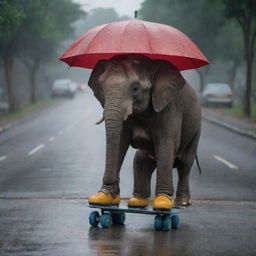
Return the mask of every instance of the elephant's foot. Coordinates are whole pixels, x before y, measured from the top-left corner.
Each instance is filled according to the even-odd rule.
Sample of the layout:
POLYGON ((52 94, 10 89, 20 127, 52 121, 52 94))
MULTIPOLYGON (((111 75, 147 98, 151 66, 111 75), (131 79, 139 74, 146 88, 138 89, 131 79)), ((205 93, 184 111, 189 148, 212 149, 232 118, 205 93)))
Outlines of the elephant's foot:
POLYGON ((147 207, 149 203, 149 199, 147 198, 140 197, 135 196, 131 197, 128 201, 128 207, 133 208, 143 208, 147 207))
POLYGON ((191 198, 185 197, 176 197, 175 202, 175 206, 178 207, 188 207, 192 205, 192 203, 190 199, 191 198))
POLYGON ((161 194, 157 194, 153 202, 153 209, 156 210, 169 210, 174 207, 174 201, 173 197, 167 196, 169 195, 161 194))
POLYGON ((120 195, 114 196, 109 193, 110 194, 107 194, 103 192, 97 192, 97 193, 93 195, 88 198, 88 201, 90 205, 110 206, 118 206, 120 202, 120 195))

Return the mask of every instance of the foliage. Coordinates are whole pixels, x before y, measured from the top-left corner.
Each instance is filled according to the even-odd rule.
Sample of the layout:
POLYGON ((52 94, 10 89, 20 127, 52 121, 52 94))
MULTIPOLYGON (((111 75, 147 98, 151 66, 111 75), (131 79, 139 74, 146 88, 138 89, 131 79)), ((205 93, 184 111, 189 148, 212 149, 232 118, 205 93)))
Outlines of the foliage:
POLYGON ((24 11, 27 15, 21 27, 21 31, 25 31, 20 34, 19 42, 21 50, 18 56, 27 67, 30 73, 30 78, 31 92, 30 99, 31 103, 36 102, 36 74, 42 61, 48 62, 50 58, 56 58, 56 52, 59 44, 73 33, 73 29, 72 24, 84 14, 79 8, 79 5, 73 3, 67 0, 51 1, 53 0, 20 0, 20 2, 23 7, 24 11))
POLYGON ((48 0, 0 0, 0 52, 1 56, 4 61, 5 73, 9 102, 12 110, 16 111, 15 89, 11 82, 12 65, 14 58, 19 57, 28 68, 30 73, 31 90, 32 94, 31 98, 33 103, 35 101, 35 87, 36 73, 42 61, 48 62, 52 58, 56 57, 56 52, 61 42, 73 33, 73 23, 85 13, 80 9, 80 5, 74 3, 70 0, 60 0, 56 1, 48 0))
POLYGON ((240 26, 243 33, 244 47, 244 53, 246 64, 246 88, 244 100, 244 114, 251 116, 251 99, 252 83, 252 79, 253 61, 255 54, 256 27, 256 0, 242 0, 244 1, 236 0, 223 0, 225 7, 225 14, 227 18, 235 19, 240 26))
POLYGON ((11 112, 18 109, 18 104, 17 100, 11 81, 11 74, 13 63, 13 59, 15 54, 18 50, 17 43, 17 33, 25 17, 25 15, 22 9, 18 4, 18 0, 0 0, 0 57, 2 58, 4 66, 4 71, 6 80, 8 96, 9 103, 11 112))
POLYGON ((8 0, 0 0, 0 45, 0 49, 3 49, 3 44, 8 42, 12 39, 12 35, 16 32, 22 21, 25 17, 23 10, 18 6, 14 4, 18 1, 8 0))

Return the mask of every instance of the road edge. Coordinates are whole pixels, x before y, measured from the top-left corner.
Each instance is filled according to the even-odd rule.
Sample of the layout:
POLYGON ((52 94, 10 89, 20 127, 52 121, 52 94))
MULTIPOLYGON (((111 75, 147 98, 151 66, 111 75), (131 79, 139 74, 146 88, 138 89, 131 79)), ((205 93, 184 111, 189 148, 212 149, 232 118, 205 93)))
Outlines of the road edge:
POLYGON ((51 108, 55 106, 57 106, 64 102, 62 101, 55 101, 48 105, 45 105, 47 106, 35 110, 22 117, 8 121, 0 127, 0 135, 8 130, 17 126, 30 119, 32 119, 42 113, 42 112, 46 111, 51 108))
POLYGON ((226 122, 216 119, 217 118, 203 116, 202 119, 211 123, 216 124, 222 127, 237 133, 239 134, 256 140, 256 134, 253 132, 247 131, 240 129, 237 127, 226 122))

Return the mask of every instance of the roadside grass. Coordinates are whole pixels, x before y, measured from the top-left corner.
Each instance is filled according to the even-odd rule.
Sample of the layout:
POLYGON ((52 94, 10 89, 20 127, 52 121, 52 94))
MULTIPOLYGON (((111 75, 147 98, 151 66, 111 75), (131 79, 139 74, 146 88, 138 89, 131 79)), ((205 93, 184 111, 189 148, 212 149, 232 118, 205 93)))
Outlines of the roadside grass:
POLYGON ((47 99, 39 100, 37 103, 33 104, 25 104, 21 105, 19 110, 15 112, 6 112, 0 113, 0 121, 10 120, 15 119, 19 119, 32 113, 36 111, 47 107, 53 104, 57 101, 57 100, 50 98, 45 98, 47 99))
MULTIPOLYGON (((243 113, 243 104, 237 102, 235 103, 234 104, 232 109, 226 109, 226 112, 233 115, 241 117, 245 117, 243 113)), ((252 110, 251 108, 252 112, 250 120, 251 119, 255 121, 256 121, 256 102, 254 103, 252 103, 252 110)))

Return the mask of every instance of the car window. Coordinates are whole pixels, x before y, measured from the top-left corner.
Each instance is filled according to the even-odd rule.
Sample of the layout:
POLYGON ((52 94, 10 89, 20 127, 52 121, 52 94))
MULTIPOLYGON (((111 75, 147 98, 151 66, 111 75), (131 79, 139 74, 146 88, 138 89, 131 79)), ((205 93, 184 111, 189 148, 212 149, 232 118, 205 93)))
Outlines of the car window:
POLYGON ((206 87, 205 92, 210 93, 219 93, 217 94, 221 93, 230 94, 231 92, 231 90, 228 84, 217 83, 215 84, 208 84, 206 87))
POLYGON ((54 84, 54 88, 57 89, 68 89, 69 87, 69 83, 65 81, 62 82, 62 81, 58 82, 55 82, 54 84))

